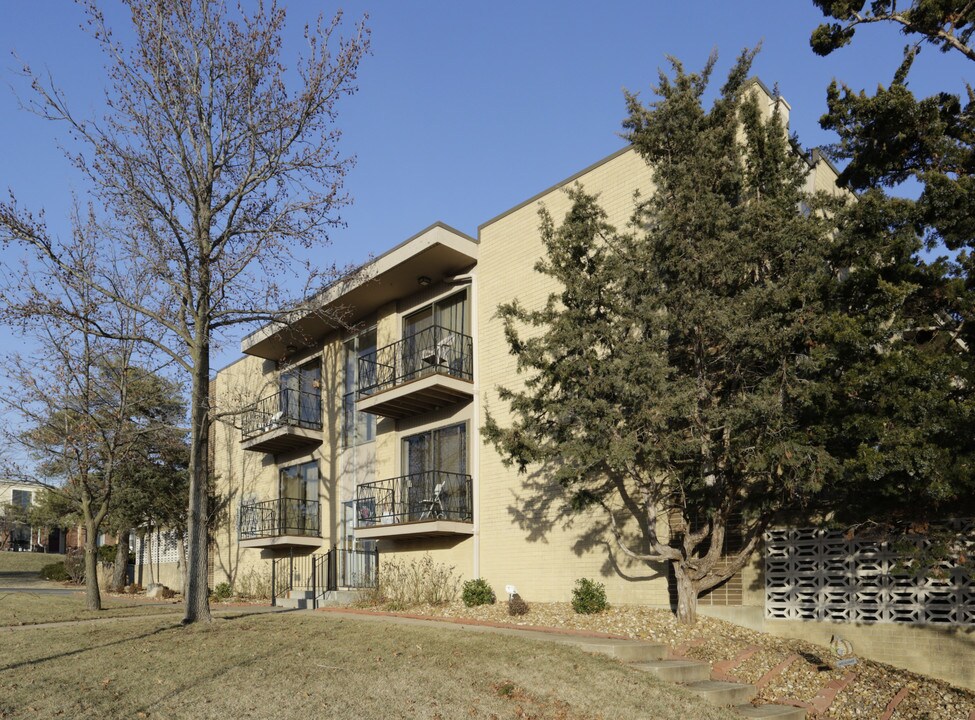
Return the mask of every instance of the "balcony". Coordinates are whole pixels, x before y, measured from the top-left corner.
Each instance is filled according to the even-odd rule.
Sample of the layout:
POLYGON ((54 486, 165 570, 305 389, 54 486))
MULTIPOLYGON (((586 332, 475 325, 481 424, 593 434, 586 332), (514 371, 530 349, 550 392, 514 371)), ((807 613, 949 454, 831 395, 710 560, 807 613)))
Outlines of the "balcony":
POLYGON ((320 394, 289 389, 284 389, 262 399, 243 412, 242 419, 242 443, 245 450, 270 453, 278 453, 322 443, 322 407, 320 394))
POLYGON ((374 539, 404 537, 410 538, 473 534, 472 476, 441 471, 430 471, 364 484, 357 487, 357 514, 355 536, 359 539, 374 539))
POLYGON ((357 395, 357 407, 360 411, 397 419, 424 413, 470 399, 473 395, 473 341, 471 337, 439 326, 432 326, 402 340, 384 347, 359 359, 359 387, 357 395))
POLYGON ((242 504, 239 509, 238 528, 238 539, 241 547, 262 548, 296 546, 308 546, 317 547, 321 545, 321 515, 319 502, 289 498, 281 498, 274 500, 242 504))

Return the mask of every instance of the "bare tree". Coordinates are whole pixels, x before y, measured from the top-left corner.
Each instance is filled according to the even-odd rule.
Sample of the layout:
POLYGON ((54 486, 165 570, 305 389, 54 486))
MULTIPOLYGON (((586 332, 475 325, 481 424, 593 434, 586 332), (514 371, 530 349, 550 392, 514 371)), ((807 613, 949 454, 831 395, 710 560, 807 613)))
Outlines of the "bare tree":
MULTIPOLYGON (((109 82, 103 119, 83 119, 73 113, 61 89, 24 66, 33 89, 31 108, 41 116, 66 123, 81 149, 71 158, 87 179, 93 209, 75 215, 72 239, 63 242, 52 236, 41 219, 22 209, 13 197, 0 205, 0 238, 27 249, 37 269, 89 290, 103 302, 121 306, 137 313, 136 333, 99 323, 95 330, 104 337, 136 339, 169 356, 190 380, 190 496, 187 518, 189 572, 184 622, 209 621, 207 539, 208 434, 214 413, 209 403, 211 345, 228 326, 282 320, 283 311, 307 296, 309 285, 292 292, 268 279, 286 273, 310 278, 313 288, 337 276, 335 266, 311 270, 296 263, 295 249, 323 247, 330 229, 340 222, 337 211, 348 201, 341 188, 351 161, 338 155, 337 102, 354 91, 359 63, 370 47, 364 19, 347 38, 339 38, 341 13, 305 29, 306 49, 293 71, 286 68, 281 45, 286 12, 275 3, 258 3, 252 14, 215 0, 126 0, 135 40, 127 47, 115 39, 95 1, 84 3, 91 34, 106 53, 109 82), (91 248, 95 262, 78 264, 76 247, 91 248)), ((84 323, 36 278, 23 287, 7 287, 6 300, 26 313, 39 309, 84 323)))
MULTIPOLYGON (((38 335, 34 357, 11 356, 5 365, 9 386, 3 396, 3 403, 17 414, 23 426, 5 433, 8 443, 19 445, 36 464, 36 474, 46 480, 45 486, 67 500, 67 506, 77 513, 85 529, 85 567, 86 607, 90 610, 102 609, 97 576, 97 538, 113 504, 113 493, 125 475, 134 452, 144 438, 159 431, 157 426, 140 411, 145 407, 145 398, 138 387, 143 384, 140 374, 133 372, 134 342, 109 340, 55 322, 43 315, 34 325, 38 335)), ((83 307, 78 297, 66 292, 61 299, 80 316, 94 316, 98 310, 83 307)), ((124 330, 128 325, 120 319, 115 326, 124 330)))

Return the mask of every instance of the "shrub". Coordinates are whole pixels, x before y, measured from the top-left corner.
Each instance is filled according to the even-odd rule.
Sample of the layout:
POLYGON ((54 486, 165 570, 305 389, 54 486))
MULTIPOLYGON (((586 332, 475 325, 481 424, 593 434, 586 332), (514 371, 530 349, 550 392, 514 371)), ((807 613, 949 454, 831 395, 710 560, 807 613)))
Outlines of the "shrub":
POLYGON ((430 554, 425 554, 420 558, 407 561, 390 560, 383 562, 379 574, 379 583, 375 591, 368 593, 374 604, 383 604, 392 610, 399 610, 422 604, 440 605, 446 604, 456 599, 461 581, 454 573, 455 567, 434 562, 430 554))
POLYGON ((495 593, 487 581, 482 578, 478 578, 464 582, 462 590, 462 599, 466 607, 471 607, 490 604, 494 604, 496 600, 495 593))
POLYGON ((596 582, 587 578, 582 578, 576 581, 576 586, 572 592, 572 606, 575 612, 581 614, 594 614, 606 610, 609 606, 606 595, 604 584, 596 582))
POLYGON ((143 587, 140 584, 137 583, 125 586, 124 592, 128 594, 137 594, 143 591, 143 587))
POLYGON ((508 602, 508 614, 511 616, 522 616, 528 614, 529 610, 529 607, 519 594, 515 593, 511 597, 508 602))
POLYGON ((70 581, 79 584, 83 582, 85 578, 85 554, 84 550, 70 550, 65 556, 64 565, 70 581))
POLYGON ((255 568, 250 568, 245 572, 239 573, 235 579, 233 585, 237 597, 259 600, 269 600, 271 596, 271 575, 270 570, 259 570, 255 568))
POLYGON ((68 582, 71 578, 65 567, 64 561, 45 565, 40 571, 41 577, 48 580, 59 582, 68 582))
POLYGON ((212 601, 221 602, 229 599, 232 595, 232 588, 230 584, 226 582, 221 582, 214 588, 211 594, 212 601))
POLYGON ((102 545, 98 547, 98 561, 105 563, 114 563, 117 551, 117 545, 102 545))

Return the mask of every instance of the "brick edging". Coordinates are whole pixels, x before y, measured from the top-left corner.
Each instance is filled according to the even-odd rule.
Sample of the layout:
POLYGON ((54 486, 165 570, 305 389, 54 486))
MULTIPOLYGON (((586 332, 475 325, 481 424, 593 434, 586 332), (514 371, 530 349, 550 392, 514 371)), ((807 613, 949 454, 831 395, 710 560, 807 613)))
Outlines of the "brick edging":
POLYGON ((366 616, 390 617, 456 624, 519 630, 604 639, 621 640, 633 640, 637 638, 599 632, 546 626, 522 625, 467 618, 448 617, 359 609, 322 607, 316 611, 343 614, 356 614, 366 616))

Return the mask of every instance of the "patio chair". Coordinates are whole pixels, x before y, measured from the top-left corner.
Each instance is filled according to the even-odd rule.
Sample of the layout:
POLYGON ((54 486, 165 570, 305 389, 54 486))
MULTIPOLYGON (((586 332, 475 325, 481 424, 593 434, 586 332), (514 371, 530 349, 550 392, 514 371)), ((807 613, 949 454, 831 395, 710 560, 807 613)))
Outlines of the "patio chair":
POLYGON ((435 487, 431 497, 420 501, 421 507, 423 507, 423 511, 420 517, 421 520, 434 519, 443 519, 447 516, 443 505, 444 483, 438 483, 435 487))
POLYGON ((426 350, 423 355, 423 361, 432 366, 446 365, 449 361, 454 342, 454 337, 452 334, 441 338, 431 347, 426 350))

